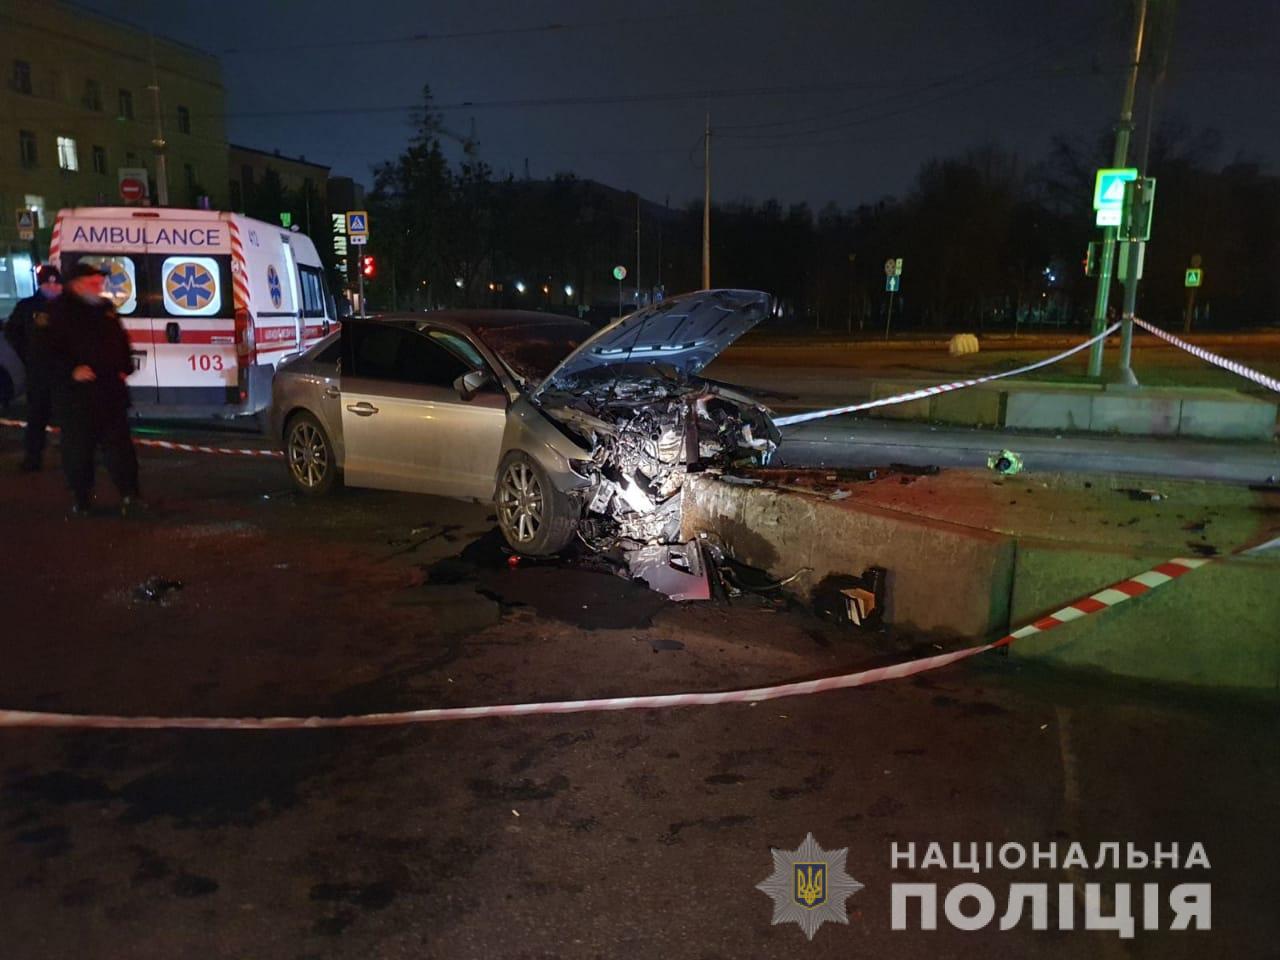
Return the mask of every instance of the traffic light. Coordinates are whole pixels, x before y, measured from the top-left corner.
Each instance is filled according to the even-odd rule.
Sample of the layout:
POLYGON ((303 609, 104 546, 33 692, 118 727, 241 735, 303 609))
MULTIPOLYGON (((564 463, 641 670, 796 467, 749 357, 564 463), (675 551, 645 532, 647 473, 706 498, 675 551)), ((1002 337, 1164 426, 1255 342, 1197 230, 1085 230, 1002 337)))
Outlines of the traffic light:
POLYGON ((1086 277, 1096 277, 1098 274, 1098 269, 1101 251, 1101 243, 1096 242, 1089 242, 1084 263, 1086 277))
POLYGON ((374 257, 371 255, 362 255, 360 259, 360 268, 362 276, 366 279, 372 279, 376 273, 376 266, 374 257))
POLYGON ((1125 185, 1126 201, 1119 230, 1119 238, 1132 241, 1148 241, 1150 238, 1156 182, 1154 178, 1140 178, 1125 185))

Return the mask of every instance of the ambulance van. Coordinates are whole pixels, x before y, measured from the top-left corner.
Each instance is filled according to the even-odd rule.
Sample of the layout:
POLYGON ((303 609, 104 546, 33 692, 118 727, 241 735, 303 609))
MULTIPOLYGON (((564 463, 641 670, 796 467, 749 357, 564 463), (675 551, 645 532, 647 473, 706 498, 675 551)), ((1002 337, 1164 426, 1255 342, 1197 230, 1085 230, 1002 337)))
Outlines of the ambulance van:
POLYGON ((94 264, 108 271, 107 290, 130 337, 134 371, 128 381, 137 414, 154 416, 232 417, 260 413, 270 402, 272 377, 280 361, 315 344, 337 324, 337 314, 317 251, 308 236, 237 214, 203 210, 108 207, 64 209, 58 213, 51 237, 50 258, 66 275, 80 261, 94 264))

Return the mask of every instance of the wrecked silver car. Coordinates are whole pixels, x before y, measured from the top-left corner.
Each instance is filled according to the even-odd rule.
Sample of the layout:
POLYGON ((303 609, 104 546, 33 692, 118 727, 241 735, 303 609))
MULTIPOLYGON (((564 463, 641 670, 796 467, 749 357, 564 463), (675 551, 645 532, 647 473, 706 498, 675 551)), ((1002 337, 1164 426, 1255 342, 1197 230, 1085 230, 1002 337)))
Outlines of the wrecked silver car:
POLYGON ((688 473, 745 463, 767 464, 780 439, 768 409, 740 392, 697 376, 718 354, 772 311, 771 297, 757 291, 711 290, 681 295, 628 315, 595 332, 586 323, 553 315, 507 311, 460 311, 344 323, 342 331, 280 368, 274 382, 270 429, 282 444, 292 481, 303 494, 326 493, 340 483, 494 501, 501 532, 514 550, 534 556, 559 552, 577 536, 595 549, 670 544, 679 539, 681 487, 688 473))
POLYGON ((673 543, 679 539, 681 489, 687 473, 747 462, 767 465, 780 439, 768 410, 748 396, 696 375, 733 341, 771 313, 771 298, 755 291, 715 290, 683 295, 634 313, 604 328, 567 356, 539 385, 514 403, 503 445, 508 452, 499 468, 495 498, 501 530, 512 547, 532 555, 560 551, 575 534, 597 549, 625 540, 640 545, 673 543), (537 453, 551 490, 529 496, 532 454, 537 453))

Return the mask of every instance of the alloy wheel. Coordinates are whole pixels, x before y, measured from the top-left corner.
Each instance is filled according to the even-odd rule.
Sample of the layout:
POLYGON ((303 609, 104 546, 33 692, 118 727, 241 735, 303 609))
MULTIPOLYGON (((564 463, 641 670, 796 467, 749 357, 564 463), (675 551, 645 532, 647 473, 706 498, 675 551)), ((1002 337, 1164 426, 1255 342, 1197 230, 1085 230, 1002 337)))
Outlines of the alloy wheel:
POLYGON ((303 421, 295 425, 291 431, 288 451, 290 468, 296 480, 305 488, 315 489, 325 480, 329 466, 329 461, 327 445, 319 429, 309 422, 303 421))
POLYGON ((533 541, 542 525, 543 517, 543 494, 538 478, 529 464, 523 460, 515 460, 507 466, 501 481, 498 501, 500 517, 505 530, 517 543, 528 543, 533 541))

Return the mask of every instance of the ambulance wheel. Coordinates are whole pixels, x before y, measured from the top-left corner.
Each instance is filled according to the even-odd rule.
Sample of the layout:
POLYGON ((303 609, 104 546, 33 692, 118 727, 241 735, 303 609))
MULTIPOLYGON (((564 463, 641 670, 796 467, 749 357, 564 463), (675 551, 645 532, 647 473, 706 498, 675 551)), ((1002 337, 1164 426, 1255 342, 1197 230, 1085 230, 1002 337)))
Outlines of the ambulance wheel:
POLYGON ((290 417, 285 433, 284 450, 291 479, 295 488, 301 493, 308 496, 320 496, 330 493, 339 479, 332 442, 316 418, 309 413, 301 412, 290 417))
POLYGON ((520 451, 511 451, 504 457, 499 469, 495 503, 500 529, 508 544, 519 553, 534 556, 553 554, 561 550, 571 541, 578 525, 579 516, 572 499, 554 486, 541 466, 532 458, 520 451))

